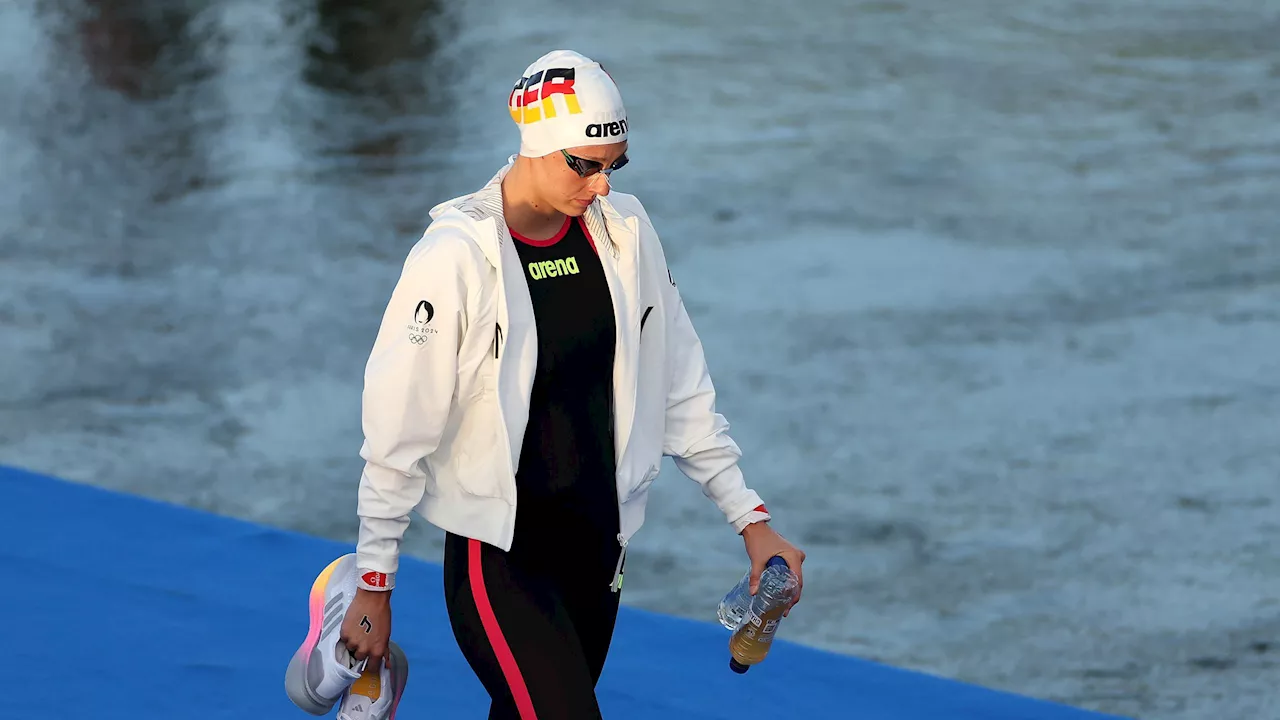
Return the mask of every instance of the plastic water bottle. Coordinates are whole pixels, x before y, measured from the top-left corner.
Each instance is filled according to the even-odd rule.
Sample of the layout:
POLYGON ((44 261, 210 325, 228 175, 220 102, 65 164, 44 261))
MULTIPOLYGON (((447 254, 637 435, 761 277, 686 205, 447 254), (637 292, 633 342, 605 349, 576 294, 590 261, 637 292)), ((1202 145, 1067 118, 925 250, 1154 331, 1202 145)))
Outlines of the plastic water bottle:
POLYGON ((729 666, 734 672, 745 673, 750 666, 762 662, 770 648, 783 612, 794 598, 798 587, 798 579, 780 555, 771 558, 762 574, 756 594, 750 595, 750 572, 720 601, 718 612, 720 623, 732 632, 729 644, 730 656, 729 666))

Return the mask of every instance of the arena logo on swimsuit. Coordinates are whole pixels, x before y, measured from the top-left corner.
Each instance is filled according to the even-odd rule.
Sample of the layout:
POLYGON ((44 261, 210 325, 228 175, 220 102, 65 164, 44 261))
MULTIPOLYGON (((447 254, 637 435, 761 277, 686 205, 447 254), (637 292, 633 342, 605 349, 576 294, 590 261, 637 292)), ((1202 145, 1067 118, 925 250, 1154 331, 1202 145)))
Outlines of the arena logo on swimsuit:
POLYGON ((579 267, 574 256, 568 258, 528 263, 527 267, 530 275, 533 279, 538 280, 566 275, 580 274, 579 267))
POLYGON ((557 111, 555 97, 560 96, 569 115, 582 113, 574 88, 575 70, 571 68, 551 68, 528 77, 522 77, 516 84, 509 98, 509 111, 517 124, 530 124, 538 122, 543 119, 556 117, 557 111))

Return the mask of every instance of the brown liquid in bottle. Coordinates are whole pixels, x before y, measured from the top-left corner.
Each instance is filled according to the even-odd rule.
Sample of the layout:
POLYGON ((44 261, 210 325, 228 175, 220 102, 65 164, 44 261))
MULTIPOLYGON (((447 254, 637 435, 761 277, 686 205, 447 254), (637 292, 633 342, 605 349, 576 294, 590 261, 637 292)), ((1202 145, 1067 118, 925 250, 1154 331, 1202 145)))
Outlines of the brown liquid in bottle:
POLYGON ((729 647, 731 657, 730 666, 735 672, 744 673, 750 666, 762 662, 770 648, 785 606, 780 605, 758 616, 749 612, 747 618, 731 637, 729 647))

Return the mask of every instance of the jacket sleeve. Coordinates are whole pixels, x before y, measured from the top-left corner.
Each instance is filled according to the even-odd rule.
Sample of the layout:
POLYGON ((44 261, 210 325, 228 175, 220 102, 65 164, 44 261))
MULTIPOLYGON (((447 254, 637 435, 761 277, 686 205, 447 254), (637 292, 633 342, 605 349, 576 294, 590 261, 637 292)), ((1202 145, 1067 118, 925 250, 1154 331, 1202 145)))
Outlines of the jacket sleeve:
POLYGON ((668 308, 673 308, 668 323, 667 349, 670 380, 667 402, 664 443, 664 454, 672 457, 678 469, 701 486, 703 493, 713 501, 738 533, 750 523, 770 519, 759 495, 747 487, 739 463, 742 451, 728 433, 729 423, 716 409, 716 395, 706 362, 703 347, 674 281, 668 271, 668 277, 661 280, 666 286, 668 308))
POLYGON ((466 329, 466 241, 429 228, 408 256, 387 305, 365 370, 362 403, 363 444, 360 454, 365 461, 358 492, 359 535, 357 545, 357 564, 361 571, 375 571, 393 576, 398 568, 400 544, 410 521, 410 511, 419 503, 425 490, 426 474, 423 461, 437 448, 450 413, 457 375, 459 344, 466 329))

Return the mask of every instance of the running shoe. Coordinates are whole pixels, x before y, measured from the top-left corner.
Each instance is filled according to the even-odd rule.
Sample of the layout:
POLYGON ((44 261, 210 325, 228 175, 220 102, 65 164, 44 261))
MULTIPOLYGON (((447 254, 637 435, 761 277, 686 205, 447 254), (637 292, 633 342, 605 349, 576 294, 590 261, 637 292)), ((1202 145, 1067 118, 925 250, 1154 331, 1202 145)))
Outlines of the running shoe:
POLYGON ((390 641, 381 672, 368 667, 345 693, 336 720, 393 720, 408 679, 409 665, 404 652, 394 641, 390 641))
POLYGON ((327 714, 361 675, 366 661, 357 661, 340 640, 342 624, 348 608, 356 595, 356 556, 351 552, 333 561, 315 579, 309 597, 310 626, 307 636, 290 661, 286 672, 285 687, 290 700, 301 709, 319 717, 327 714))

